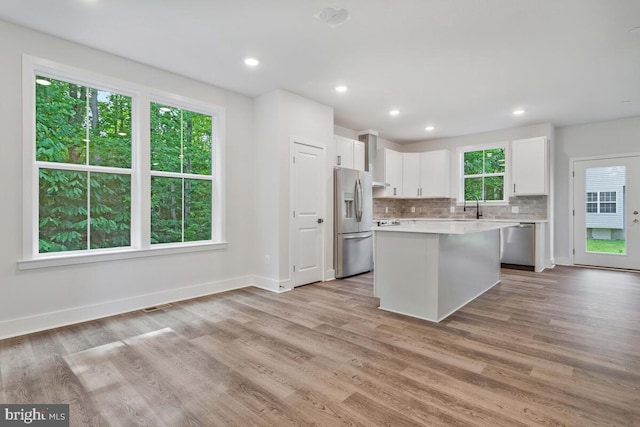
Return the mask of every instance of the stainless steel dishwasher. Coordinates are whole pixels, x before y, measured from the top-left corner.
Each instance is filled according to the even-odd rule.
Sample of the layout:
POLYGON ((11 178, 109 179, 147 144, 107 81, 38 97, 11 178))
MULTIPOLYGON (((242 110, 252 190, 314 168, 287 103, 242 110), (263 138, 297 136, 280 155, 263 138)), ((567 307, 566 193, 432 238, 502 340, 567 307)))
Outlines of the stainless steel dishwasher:
POLYGON ((535 271, 535 223, 522 223, 516 226, 501 229, 501 266, 507 268, 514 268, 535 271))

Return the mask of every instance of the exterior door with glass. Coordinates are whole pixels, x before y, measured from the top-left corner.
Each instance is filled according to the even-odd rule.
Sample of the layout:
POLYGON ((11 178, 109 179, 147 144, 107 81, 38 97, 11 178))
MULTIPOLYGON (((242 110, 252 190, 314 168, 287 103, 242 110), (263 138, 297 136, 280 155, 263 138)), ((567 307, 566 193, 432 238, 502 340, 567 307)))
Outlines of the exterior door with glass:
POLYGON ((577 160, 573 162, 574 177, 573 181, 574 233, 574 264, 640 270, 640 155, 586 160, 577 160))

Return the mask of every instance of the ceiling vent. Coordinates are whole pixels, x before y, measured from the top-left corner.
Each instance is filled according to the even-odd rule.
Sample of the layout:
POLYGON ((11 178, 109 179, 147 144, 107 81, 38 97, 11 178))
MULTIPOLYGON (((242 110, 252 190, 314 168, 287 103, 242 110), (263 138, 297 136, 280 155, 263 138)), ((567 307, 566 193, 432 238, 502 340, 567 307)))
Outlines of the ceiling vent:
POLYGON ((313 16, 318 19, 332 28, 339 26, 349 20, 350 16, 347 9, 339 8, 327 7, 313 16))

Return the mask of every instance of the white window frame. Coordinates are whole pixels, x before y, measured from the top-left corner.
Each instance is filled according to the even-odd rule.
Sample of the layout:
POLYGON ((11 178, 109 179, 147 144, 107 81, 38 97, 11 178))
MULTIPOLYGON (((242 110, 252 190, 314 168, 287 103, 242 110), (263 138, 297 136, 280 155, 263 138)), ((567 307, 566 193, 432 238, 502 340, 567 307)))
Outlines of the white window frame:
MULTIPOLYGON (((23 198, 22 257, 17 263, 20 270, 171 254, 226 248, 225 193, 225 109, 219 106, 81 69, 24 54, 22 63, 23 168, 22 183, 23 198), (35 74, 121 94, 132 97, 132 119, 131 140, 132 146, 131 169, 131 246, 125 247, 39 254, 39 186, 38 165, 36 161, 35 120, 35 74), (150 188, 151 176, 150 153, 150 104, 152 100, 211 115, 213 119, 212 148, 213 155, 212 216, 211 240, 204 241, 150 245, 150 188)), ((75 170, 75 166, 53 163, 52 168, 75 170)), ((114 173, 114 169, 99 166, 82 166, 98 172, 108 169, 114 173)))
MULTIPOLYGON (((220 155, 221 137, 221 133, 217 128, 222 126, 220 118, 220 110, 213 107, 211 105, 180 97, 165 93, 163 94, 158 91, 154 91, 150 98, 150 103, 156 103, 211 116, 212 120, 212 162, 211 160, 212 175, 206 175, 190 174, 182 172, 169 172, 152 170, 150 166, 150 134, 149 137, 149 181, 149 193, 150 195, 151 177, 185 178, 194 179, 208 180, 212 182, 212 197, 211 242, 215 242, 221 240, 222 216, 224 211, 220 205, 216 201, 216 195, 222 194, 222 187, 220 184, 219 172, 223 166, 220 155)), ((197 244, 200 242, 185 242, 181 243, 167 243, 149 244, 153 248, 159 248, 174 247, 177 245, 184 245, 197 244)), ((146 241, 150 242, 150 223, 149 226, 149 235, 146 241)), ((150 114, 146 120, 150 120, 150 114)))
POLYGON ((465 202, 464 191, 464 181, 465 177, 464 170, 464 154, 468 152, 496 149, 503 149, 505 153, 505 173, 499 173, 474 175, 471 177, 480 177, 503 176, 503 200, 480 200, 480 205, 504 205, 508 204, 510 195, 508 182, 510 178, 509 172, 510 168, 510 152, 508 142, 499 142, 497 143, 458 147, 457 149, 458 161, 458 187, 457 204, 462 206, 465 202))

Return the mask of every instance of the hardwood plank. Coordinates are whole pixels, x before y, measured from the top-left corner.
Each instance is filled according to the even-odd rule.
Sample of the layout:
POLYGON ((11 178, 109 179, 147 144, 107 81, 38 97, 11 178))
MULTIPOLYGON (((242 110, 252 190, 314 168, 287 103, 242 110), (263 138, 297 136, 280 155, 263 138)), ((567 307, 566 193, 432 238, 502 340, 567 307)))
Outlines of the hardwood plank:
POLYGON ((37 360, 31 348, 31 336, 24 336, 0 341, 0 368, 3 373, 3 382, 5 398, 4 402, 11 403, 20 403, 45 402, 45 397, 44 382, 41 381, 37 360))
POLYGON ((0 401, 16 403, 70 403, 72 425, 216 425, 320 425, 335 426, 404 425, 452 426, 458 425, 527 426, 541 425, 622 426, 640 424, 640 274, 562 267, 540 273, 504 270, 501 283, 438 324, 380 310, 372 291, 372 274, 305 286, 278 295, 252 287, 176 303, 151 313, 135 312, 0 341, 0 401))

